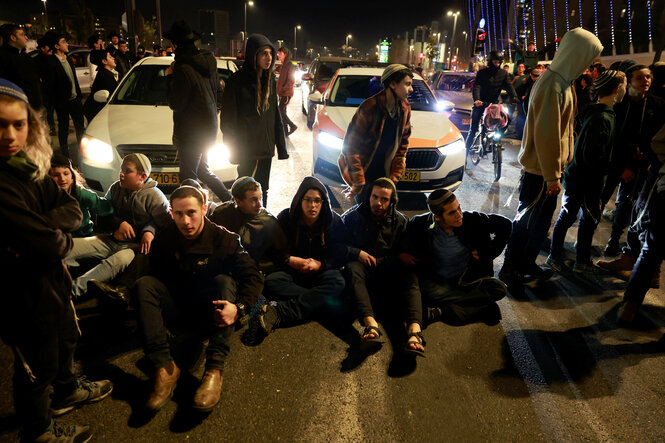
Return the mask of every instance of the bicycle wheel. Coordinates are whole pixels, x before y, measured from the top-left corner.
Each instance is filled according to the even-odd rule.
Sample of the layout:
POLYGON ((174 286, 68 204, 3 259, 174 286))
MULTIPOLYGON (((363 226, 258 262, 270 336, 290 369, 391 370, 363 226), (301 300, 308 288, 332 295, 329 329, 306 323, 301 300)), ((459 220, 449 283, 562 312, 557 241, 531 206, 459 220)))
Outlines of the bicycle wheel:
POLYGON ((472 143, 468 150, 467 154, 469 159, 474 166, 477 165, 482 157, 483 144, 482 141, 482 134, 480 130, 476 134, 472 143))
POLYGON ((501 145, 492 141, 492 148, 493 158, 492 158, 494 169, 494 173, 495 181, 499 180, 501 176, 502 160, 502 151, 503 149, 501 145))

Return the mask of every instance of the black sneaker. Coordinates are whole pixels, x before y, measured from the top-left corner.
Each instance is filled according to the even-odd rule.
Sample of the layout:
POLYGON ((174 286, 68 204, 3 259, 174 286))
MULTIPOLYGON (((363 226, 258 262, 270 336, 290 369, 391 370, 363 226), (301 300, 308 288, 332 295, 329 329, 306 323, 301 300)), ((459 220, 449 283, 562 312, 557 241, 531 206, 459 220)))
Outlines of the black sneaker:
POLYGON ((542 267, 534 263, 534 264, 527 269, 526 274, 532 279, 543 280, 547 280, 551 278, 554 274, 554 270, 549 267, 542 267))
POLYGON ((84 377, 77 379, 77 386, 75 390, 63 399, 52 404, 53 415, 57 417, 66 413, 82 405, 100 401, 108 396, 112 392, 113 386, 111 380, 102 380, 93 382, 88 380, 84 377))
POLYGON ((621 249, 619 241, 611 238, 608 241, 604 250, 604 255, 607 257, 611 257, 619 255, 621 251, 621 249))
POLYGON ((258 346, 269 335, 279 322, 279 317, 275 307, 268 303, 261 306, 258 313, 250 321, 247 330, 242 334, 241 341, 247 346, 258 346))
POLYGON ((74 425, 53 421, 49 429, 34 439, 33 441, 37 443, 55 443, 60 442, 65 443, 85 443, 91 440, 92 434, 88 426, 82 426, 74 425))

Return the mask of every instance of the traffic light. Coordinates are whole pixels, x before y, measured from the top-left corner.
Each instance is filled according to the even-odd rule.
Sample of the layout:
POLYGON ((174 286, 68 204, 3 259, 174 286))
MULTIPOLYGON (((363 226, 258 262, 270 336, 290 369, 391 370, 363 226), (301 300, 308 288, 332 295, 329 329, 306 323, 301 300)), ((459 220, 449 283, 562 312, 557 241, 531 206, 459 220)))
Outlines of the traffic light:
POLYGON ((482 28, 477 28, 476 34, 475 37, 475 46, 474 44, 475 51, 474 51, 476 54, 483 51, 485 46, 487 35, 486 31, 482 28))

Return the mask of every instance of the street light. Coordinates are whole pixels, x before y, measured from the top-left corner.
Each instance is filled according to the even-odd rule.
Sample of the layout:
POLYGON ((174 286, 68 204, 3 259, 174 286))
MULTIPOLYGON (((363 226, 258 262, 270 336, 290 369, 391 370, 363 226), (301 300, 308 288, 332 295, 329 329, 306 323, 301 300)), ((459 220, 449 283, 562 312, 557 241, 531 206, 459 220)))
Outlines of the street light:
POLYGON ((44 4, 45 16, 45 24, 47 31, 48 29, 48 23, 47 6, 47 0, 42 0, 43 4, 44 4))
POLYGON ((351 33, 346 36, 345 43, 345 52, 348 52, 349 39, 353 38, 352 37, 351 33))
POLYGON ((297 30, 299 30, 302 28, 301 25, 297 25, 295 26, 294 27, 294 59, 297 59, 297 44, 296 46, 297 38, 297 30))
MULTIPOLYGON (((455 36, 457 19, 460 14, 460 12, 459 11, 455 12, 451 11, 447 11, 447 16, 453 16, 454 18, 454 25, 450 43, 450 49, 452 49, 455 36)), ((450 55, 449 57, 449 66, 450 64, 450 55)))
POLYGON ((254 6, 254 1, 250 0, 249 1, 245 1, 244 6, 244 28, 243 41, 246 41, 247 37, 247 6, 254 6))

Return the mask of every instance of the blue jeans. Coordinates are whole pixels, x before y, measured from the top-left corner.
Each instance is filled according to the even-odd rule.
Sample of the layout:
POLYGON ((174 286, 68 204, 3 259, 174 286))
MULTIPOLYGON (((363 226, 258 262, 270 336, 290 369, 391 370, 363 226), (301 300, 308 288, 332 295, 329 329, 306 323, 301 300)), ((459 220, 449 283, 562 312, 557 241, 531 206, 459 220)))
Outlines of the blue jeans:
MULTIPOLYGON (((591 262, 591 249, 594 232, 599 222, 601 213, 600 208, 600 197, 588 194, 584 195, 573 195, 566 192, 563 197, 562 207, 552 233, 551 252, 551 256, 556 259, 562 259, 563 247, 566 233, 576 220, 580 209, 582 209, 578 230, 577 243, 577 255, 576 262, 579 264, 586 264, 591 262)), ((599 191, 594 194, 600 194, 599 191)))
POLYGON ((328 270, 312 275, 290 273, 282 271, 275 272, 268 275, 265 280, 265 294, 268 300, 277 301, 276 308, 279 318, 279 326, 286 326, 301 323, 309 319, 315 314, 341 303, 341 295, 345 285, 345 281, 341 273, 337 270, 328 270))
POLYGON ((513 271, 525 271, 533 266, 548 232, 557 203, 557 196, 551 196, 546 193, 547 185, 542 176, 525 172, 521 179, 521 188, 519 198, 518 212, 513 222, 512 233, 506 248, 504 266, 513 271))

